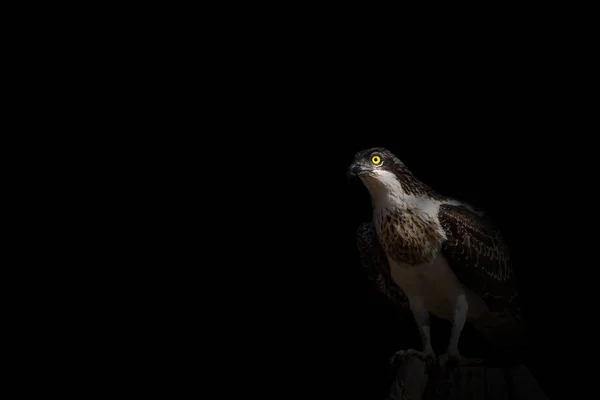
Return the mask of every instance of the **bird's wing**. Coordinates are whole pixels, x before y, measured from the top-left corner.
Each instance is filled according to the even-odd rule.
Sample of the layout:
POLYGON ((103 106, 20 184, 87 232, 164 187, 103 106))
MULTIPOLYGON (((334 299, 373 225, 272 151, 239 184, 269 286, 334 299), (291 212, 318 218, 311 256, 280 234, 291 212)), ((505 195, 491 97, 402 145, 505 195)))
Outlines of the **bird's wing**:
POLYGON ((483 217, 462 206, 444 204, 440 206, 438 217, 447 238, 442 244, 441 250, 458 279, 467 287, 485 301, 491 311, 496 312, 510 309, 513 313, 517 313, 516 306, 518 298, 517 290, 514 280, 514 274, 508 249, 498 229, 494 227, 487 217, 483 217))
POLYGON ((360 255, 361 261, 366 270, 370 280, 374 282, 378 291, 382 293, 386 296, 397 306, 405 309, 409 309, 409 302, 403 291, 392 279, 388 261, 384 251, 379 242, 374 225, 366 222, 359 226, 357 233, 357 243, 360 255))

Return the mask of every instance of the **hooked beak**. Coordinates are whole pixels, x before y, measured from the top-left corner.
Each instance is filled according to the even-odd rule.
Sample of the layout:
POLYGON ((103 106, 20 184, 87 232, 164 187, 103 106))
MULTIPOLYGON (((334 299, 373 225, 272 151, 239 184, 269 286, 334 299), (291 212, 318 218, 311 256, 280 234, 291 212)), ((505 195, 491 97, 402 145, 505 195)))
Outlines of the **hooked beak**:
POLYGON ((357 177, 364 174, 371 172, 371 170, 359 164, 357 164, 353 163, 353 165, 352 163, 348 169, 347 174, 348 181, 349 180, 354 177, 357 177))

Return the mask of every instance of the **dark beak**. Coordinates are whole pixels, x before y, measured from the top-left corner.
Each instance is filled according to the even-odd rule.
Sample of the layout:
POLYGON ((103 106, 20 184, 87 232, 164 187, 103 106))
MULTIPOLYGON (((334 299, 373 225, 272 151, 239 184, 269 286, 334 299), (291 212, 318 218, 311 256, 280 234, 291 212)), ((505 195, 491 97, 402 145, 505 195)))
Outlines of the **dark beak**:
POLYGON ((370 170, 358 164, 351 164, 349 168, 348 167, 347 176, 348 180, 349 180, 354 177, 357 177, 365 173, 371 172, 370 171, 370 170))

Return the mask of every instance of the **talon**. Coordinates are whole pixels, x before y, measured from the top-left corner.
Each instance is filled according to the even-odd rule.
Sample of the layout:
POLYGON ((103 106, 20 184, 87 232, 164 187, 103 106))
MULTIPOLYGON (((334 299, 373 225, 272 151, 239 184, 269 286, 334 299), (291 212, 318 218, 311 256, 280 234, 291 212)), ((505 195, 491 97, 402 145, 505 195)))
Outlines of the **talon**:
POLYGON ((469 366, 480 365, 484 362, 482 358, 476 358, 472 359, 463 357, 459 354, 455 353, 445 353, 439 357, 440 365, 442 367, 446 367, 447 369, 454 370, 461 366, 469 366))
POLYGON ((434 375, 437 369, 437 359, 434 353, 430 352, 431 353, 426 353, 425 356, 424 360, 426 364, 425 366, 427 375, 434 375))
POLYGON ((442 354, 439 358, 439 366, 443 369, 451 370, 452 371, 456 370, 460 364, 460 361, 461 357, 459 354, 455 353, 444 353, 446 354, 442 354))
POLYGON ((426 352, 422 352, 412 349, 406 350, 398 350, 390 359, 391 364, 398 358, 402 358, 404 359, 412 357, 417 357, 429 364, 430 363, 435 360, 435 354, 430 351, 426 352))
POLYGON ((435 354, 431 353, 426 353, 424 359, 428 364, 435 363, 436 359, 436 358, 435 354))
POLYGON ((410 349, 408 350, 399 350, 391 356, 390 361, 389 359, 390 364, 394 364, 395 363, 397 359, 404 359, 414 355, 414 350, 410 349))

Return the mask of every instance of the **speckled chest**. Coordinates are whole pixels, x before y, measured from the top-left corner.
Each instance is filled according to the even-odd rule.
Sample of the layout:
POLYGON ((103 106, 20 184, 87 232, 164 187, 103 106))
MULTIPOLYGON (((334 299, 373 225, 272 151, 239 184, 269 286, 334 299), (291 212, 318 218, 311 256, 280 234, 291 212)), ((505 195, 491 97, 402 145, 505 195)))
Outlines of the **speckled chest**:
POLYGON ((397 262, 416 265, 433 261, 443 238, 443 234, 434 218, 417 210, 405 209, 390 207, 383 207, 374 210, 374 224, 381 244, 387 256, 397 262))

